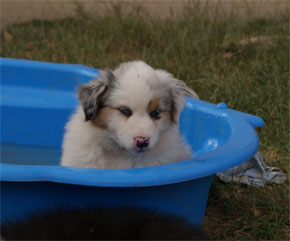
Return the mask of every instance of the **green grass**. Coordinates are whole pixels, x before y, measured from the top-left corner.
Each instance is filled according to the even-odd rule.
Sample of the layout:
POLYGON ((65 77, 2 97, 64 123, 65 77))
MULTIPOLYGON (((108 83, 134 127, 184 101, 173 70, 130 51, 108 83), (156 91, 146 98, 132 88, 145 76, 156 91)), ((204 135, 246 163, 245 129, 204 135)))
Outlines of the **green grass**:
MULTIPOLYGON (((231 17, 221 20, 210 18, 209 13, 194 7, 185 9, 184 14, 167 19, 152 20, 133 13, 129 15, 122 15, 121 7, 115 7, 112 16, 101 18, 92 18, 80 9, 76 18, 51 21, 35 21, 9 26, 1 32, 1 56, 54 62, 83 64, 99 68, 114 68, 121 62, 140 59, 157 68, 161 68, 173 73, 176 77, 183 80, 198 93, 203 100, 215 103, 225 102, 232 108, 262 117, 267 125, 259 131, 261 144, 260 151, 268 165, 280 167, 289 176, 289 29, 289 16, 277 20, 271 19, 259 19, 246 22, 241 22, 231 17), (270 38, 253 43, 239 44, 243 39, 257 36, 270 38)), ((225 184, 215 179, 210 191, 205 222, 209 233, 216 239, 247 240, 289 240, 289 181, 282 185, 269 185, 264 188, 252 188, 240 185, 225 184)))

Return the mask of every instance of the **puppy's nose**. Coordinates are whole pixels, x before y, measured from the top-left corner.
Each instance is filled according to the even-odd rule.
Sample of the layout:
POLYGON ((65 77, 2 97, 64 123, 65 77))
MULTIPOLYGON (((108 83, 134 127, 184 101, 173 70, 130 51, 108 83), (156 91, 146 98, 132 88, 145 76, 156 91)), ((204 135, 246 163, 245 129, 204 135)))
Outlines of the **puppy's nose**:
POLYGON ((137 136, 138 137, 134 137, 134 145, 139 148, 142 149, 142 148, 146 148, 149 144, 150 139, 149 137, 137 136))

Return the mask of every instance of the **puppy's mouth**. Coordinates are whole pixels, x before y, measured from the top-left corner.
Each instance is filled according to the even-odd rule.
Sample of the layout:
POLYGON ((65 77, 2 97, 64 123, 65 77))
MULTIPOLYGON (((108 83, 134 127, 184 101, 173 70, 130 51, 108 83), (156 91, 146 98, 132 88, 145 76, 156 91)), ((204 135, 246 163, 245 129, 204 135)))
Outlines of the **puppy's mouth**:
POLYGON ((150 150, 150 149, 149 147, 139 148, 134 147, 132 148, 126 148, 128 152, 129 151, 131 154, 136 155, 140 155, 144 154, 150 150))
POLYGON ((147 148, 133 148, 133 151, 138 154, 141 154, 146 152, 150 149, 146 147, 147 148))

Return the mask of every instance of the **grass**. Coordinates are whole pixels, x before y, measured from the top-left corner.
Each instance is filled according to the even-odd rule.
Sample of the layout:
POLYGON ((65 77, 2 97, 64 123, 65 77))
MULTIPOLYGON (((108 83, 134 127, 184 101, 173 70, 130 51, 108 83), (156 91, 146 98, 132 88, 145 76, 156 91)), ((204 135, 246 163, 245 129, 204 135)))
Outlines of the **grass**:
MULTIPOLYGON (((122 15, 122 7, 114 6, 112 17, 94 18, 86 14, 79 8, 77 17, 52 21, 33 21, 9 26, 1 31, 1 56, 54 62, 83 64, 99 68, 115 68, 120 62, 140 59, 157 68, 161 68, 173 73, 178 78, 183 80, 199 94, 201 99, 214 103, 225 102, 231 108, 257 115, 264 119, 266 126, 259 131, 261 144, 260 151, 268 165, 279 167, 289 176, 289 19, 288 15, 278 19, 257 19, 246 22, 241 22, 230 16, 219 20, 211 18, 207 11, 196 6, 188 7, 182 15, 166 19, 151 19, 143 17, 135 12, 128 15, 122 15)), ((239 240, 289 240, 289 181, 281 185, 269 184, 264 189, 232 184, 225 184, 215 179, 210 191, 205 221, 207 230, 214 239, 239 240)))

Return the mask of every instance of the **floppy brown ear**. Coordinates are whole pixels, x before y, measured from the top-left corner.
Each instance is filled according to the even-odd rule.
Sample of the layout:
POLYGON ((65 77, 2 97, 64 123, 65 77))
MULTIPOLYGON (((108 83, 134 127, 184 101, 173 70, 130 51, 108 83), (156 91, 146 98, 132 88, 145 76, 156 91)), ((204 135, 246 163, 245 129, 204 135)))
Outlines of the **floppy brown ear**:
POLYGON ((98 78, 78 87, 78 98, 80 103, 83 108, 85 115, 85 120, 88 121, 94 118, 99 112, 103 106, 105 99, 108 95, 108 92, 112 87, 115 81, 115 77, 111 70, 101 70, 100 69, 98 78))

